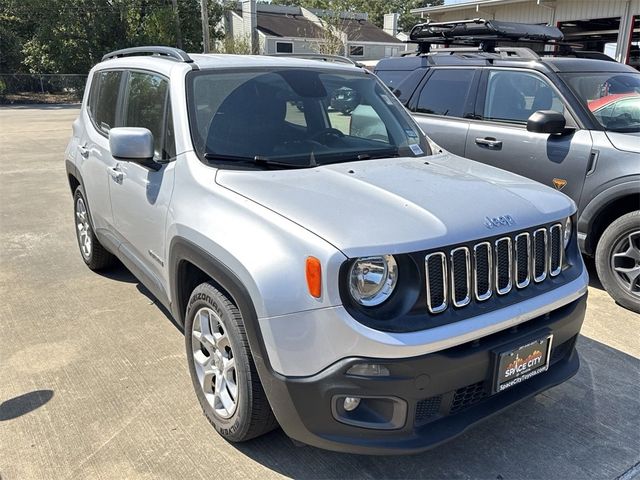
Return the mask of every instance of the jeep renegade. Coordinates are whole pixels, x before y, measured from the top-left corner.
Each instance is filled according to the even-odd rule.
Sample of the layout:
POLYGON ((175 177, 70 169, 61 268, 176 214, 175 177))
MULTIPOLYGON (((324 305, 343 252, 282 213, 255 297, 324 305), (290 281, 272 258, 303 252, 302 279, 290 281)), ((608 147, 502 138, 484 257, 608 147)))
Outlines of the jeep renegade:
POLYGON ((91 70, 81 109, 66 154, 67 174, 74 200, 75 226, 82 259, 91 270, 104 269, 118 257, 184 328, 188 366, 198 400, 208 420, 225 439, 242 442, 279 426, 298 442, 333 450, 374 454, 418 452, 456 436, 477 421, 571 378, 580 366, 575 344, 584 318, 588 278, 577 245, 574 203, 566 196, 523 177, 445 153, 438 153, 392 93, 371 73, 351 65, 290 58, 219 55, 190 55, 169 47, 142 47, 109 53, 91 70), (329 107, 336 91, 343 89, 371 112, 369 128, 356 128, 347 116, 329 107))

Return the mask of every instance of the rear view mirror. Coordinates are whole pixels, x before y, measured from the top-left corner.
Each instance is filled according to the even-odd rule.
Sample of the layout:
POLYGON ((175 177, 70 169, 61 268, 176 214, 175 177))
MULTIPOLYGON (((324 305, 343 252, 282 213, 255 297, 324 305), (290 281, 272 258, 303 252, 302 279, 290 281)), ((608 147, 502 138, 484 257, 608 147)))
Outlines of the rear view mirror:
POLYGON ((109 135, 109 143, 111 154, 115 159, 119 160, 135 162, 150 168, 154 168, 158 164, 153 160, 154 154, 154 142, 153 135, 147 128, 127 127, 110 128, 109 135))
POLYGON ((527 122, 527 131, 535 133, 554 134, 561 134, 565 132, 566 122, 564 115, 558 112, 550 110, 540 110, 533 113, 529 118, 527 122))

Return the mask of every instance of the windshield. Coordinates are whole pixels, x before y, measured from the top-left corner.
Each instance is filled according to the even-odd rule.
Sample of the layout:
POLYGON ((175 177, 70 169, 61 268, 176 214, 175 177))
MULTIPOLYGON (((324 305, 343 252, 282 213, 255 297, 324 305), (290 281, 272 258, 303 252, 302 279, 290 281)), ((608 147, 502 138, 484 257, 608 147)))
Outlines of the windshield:
POLYGON ((399 156, 422 156, 429 153, 425 137, 399 103, 374 76, 361 71, 330 70, 326 68, 320 69, 296 69, 224 71, 206 71, 194 72, 190 75, 188 85, 188 104, 192 136, 197 153, 222 167, 312 167, 323 164, 399 156))
POLYGON ((592 114, 602 127, 610 131, 625 132, 640 132, 640 73, 598 72, 582 72, 584 73, 566 74, 562 75, 566 82, 592 114))

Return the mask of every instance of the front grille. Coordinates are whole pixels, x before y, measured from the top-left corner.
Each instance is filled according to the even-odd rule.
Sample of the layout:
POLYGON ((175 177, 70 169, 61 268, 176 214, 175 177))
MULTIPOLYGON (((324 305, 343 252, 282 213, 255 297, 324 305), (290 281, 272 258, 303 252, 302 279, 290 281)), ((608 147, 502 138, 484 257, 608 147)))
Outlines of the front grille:
POLYGON ((427 309, 433 314, 444 312, 450 306, 461 308, 474 301, 481 302, 489 299, 495 294, 506 295, 515 288, 524 289, 532 283, 541 283, 549 277, 555 277, 561 273, 564 259, 563 228, 560 223, 547 227, 539 228, 532 232, 518 232, 498 238, 492 241, 481 241, 470 246, 460 246, 452 248, 448 255, 444 252, 432 252, 425 256, 426 290, 427 309))
POLYGON ((416 423, 424 422, 430 419, 435 416, 439 413, 442 399, 441 395, 436 396, 432 397, 417 402, 416 407, 416 413, 415 417, 416 423))
POLYGON ((457 389, 452 400, 449 412, 451 414, 455 413, 465 408, 474 404, 488 396, 488 391, 485 385, 485 382, 482 381, 477 383, 473 384, 457 389))

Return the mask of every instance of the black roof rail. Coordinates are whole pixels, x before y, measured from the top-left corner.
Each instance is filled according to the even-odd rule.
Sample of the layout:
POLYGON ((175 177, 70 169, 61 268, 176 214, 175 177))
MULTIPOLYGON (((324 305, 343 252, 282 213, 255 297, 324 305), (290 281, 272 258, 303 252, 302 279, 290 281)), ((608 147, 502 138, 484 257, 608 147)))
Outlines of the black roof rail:
POLYGON ((328 54, 314 53, 298 53, 286 54, 282 53, 280 54, 274 54, 268 55, 274 57, 288 57, 304 59, 310 59, 328 62, 341 63, 357 66, 358 64, 352 60, 344 56, 328 54))
POLYGON ((149 55, 165 57, 182 62, 189 63, 193 63, 193 59, 188 54, 182 50, 177 48, 164 46, 144 46, 142 47, 137 47, 127 48, 111 52, 102 57, 102 61, 122 57, 140 55, 138 56, 149 55))

